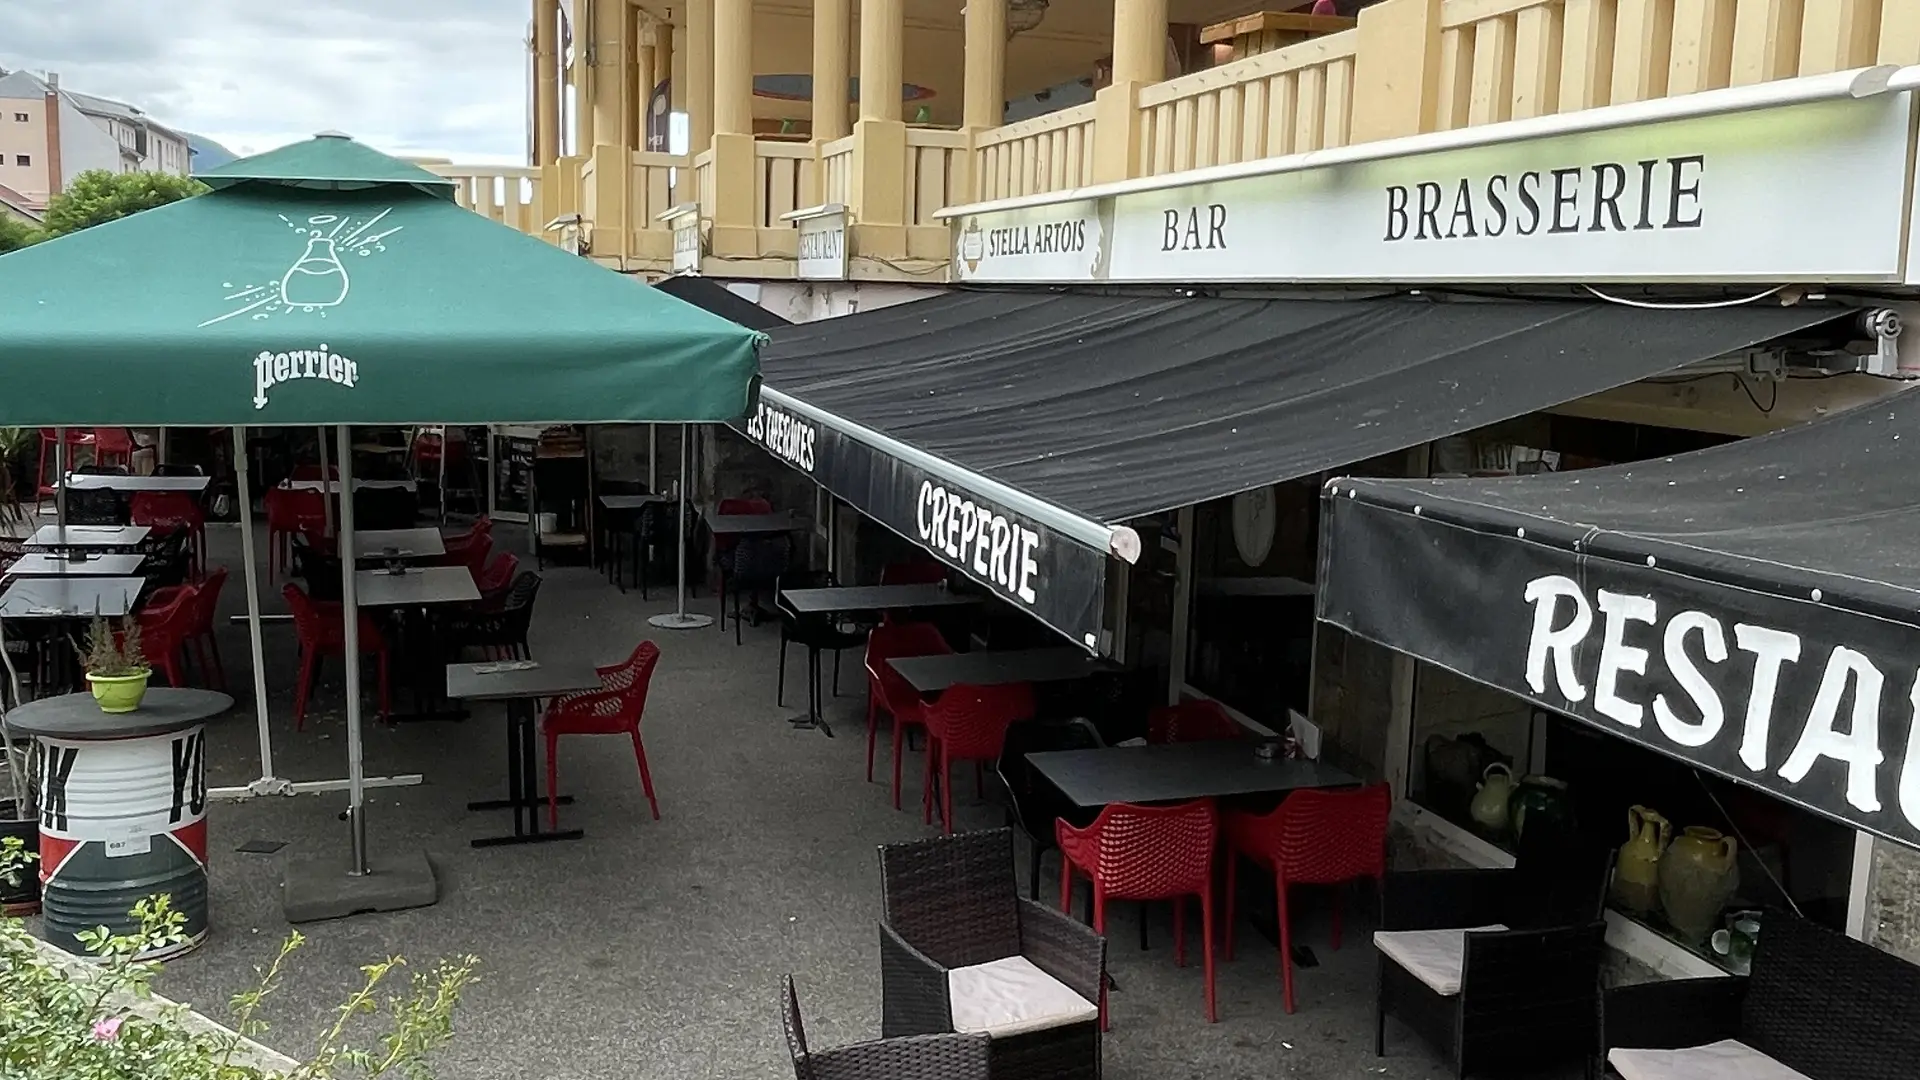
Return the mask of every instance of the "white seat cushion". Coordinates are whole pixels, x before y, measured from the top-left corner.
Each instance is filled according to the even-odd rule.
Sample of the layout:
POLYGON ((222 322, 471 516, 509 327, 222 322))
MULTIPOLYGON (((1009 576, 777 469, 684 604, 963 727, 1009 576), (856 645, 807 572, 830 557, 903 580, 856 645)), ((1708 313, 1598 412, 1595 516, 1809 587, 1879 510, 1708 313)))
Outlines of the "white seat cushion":
POLYGON ((1806 1076, 1735 1040, 1724 1040, 1707 1045, 1677 1050, 1616 1048, 1609 1052, 1608 1061, 1624 1080, 1809 1080, 1806 1076))
POLYGON ((1099 1014, 1097 1007, 1020 955, 948 971, 948 979, 953 1029, 965 1033, 985 1033, 992 1037, 1006 1037, 1093 1019, 1099 1014))
POLYGON ((1471 928, 1407 931, 1376 931, 1373 938, 1376 949, 1442 996, 1452 996, 1460 993, 1465 956, 1465 935, 1476 930, 1501 931, 1508 929, 1503 923, 1471 928))

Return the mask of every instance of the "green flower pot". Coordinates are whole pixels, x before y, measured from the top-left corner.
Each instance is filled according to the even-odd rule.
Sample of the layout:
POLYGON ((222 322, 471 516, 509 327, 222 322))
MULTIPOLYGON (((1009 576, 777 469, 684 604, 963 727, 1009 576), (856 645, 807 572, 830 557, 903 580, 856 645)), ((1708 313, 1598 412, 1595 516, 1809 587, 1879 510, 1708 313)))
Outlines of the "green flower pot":
POLYGON ((103 712, 111 714, 134 712, 140 706, 152 671, 144 669, 134 674, 122 676, 100 676, 89 673, 86 677, 96 701, 103 712))

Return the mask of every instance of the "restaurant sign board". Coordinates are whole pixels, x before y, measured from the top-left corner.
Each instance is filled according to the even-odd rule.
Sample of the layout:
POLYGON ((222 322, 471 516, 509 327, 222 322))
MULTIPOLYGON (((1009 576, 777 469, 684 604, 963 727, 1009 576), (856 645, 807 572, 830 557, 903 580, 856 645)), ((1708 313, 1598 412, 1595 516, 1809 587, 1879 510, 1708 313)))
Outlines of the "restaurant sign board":
POLYGON ((1412 513, 1339 494, 1335 480, 1323 514, 1321 618, 1356 634, 1849 826, 1920 848, 1920 628, 1841 609, 1811 598, 1729 585, 1670 570, 1652 556, 1640 563, 1569 550, 1525 536, 1442 521, 1431 506, 1412 513))
POLYGON ((1900 281, 1906 216, 1910 94, 1889 94, 1683 119, 1318 166, 1307 160, 1262 174, 958 218, 955 277, 962 281, 1135 282, 1742 281, 1900 281), (1084 221, 1105 247, 1094 258, 1068 259, 1026 237, 1036 222, 1084 221), (985 238, 988 257, 966 259, 968 236, 985 238))
POLYGON ((848 269, 847 218, 843 205, 823 206, 805 216, 796 216, 797 245, 796 276, 802 280, 845 281, 848 269))
POLYGON ((1026 611, 1091 651, 1099 647, 1108 555, 1000 505, 963 474, 937 474, 857 437, 832 416, 764 386, 755 413, 732 425, 747 438, 876 521, 928 551, 991 594, 1026 611))

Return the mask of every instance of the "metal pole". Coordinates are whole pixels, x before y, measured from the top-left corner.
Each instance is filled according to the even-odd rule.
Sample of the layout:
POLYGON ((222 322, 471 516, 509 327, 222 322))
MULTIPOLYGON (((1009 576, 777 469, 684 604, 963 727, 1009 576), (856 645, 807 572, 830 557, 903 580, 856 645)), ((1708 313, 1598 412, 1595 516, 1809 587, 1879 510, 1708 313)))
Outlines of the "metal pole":
POLYGON ((248 787, 264 793, 277 793, 286 783, 275 776, 272 756, 271 731, 265 669, 257 565, 254 543, 249 490, 249 468, 245 443, 245 427, 237 426, 232 429, 234 447, 243 567, 261 772, 260 779, 248 787))
POLYGON ((447 495, 446 491, 447 461, 450 450, 450 425, 441 424, 440 429, 439 477, 437 487, 439 502, 439 518, 444 524, 447 514, 447 495))
POLYGON ((657 466, 657 424, 652 423, 648 424, 648 492, 653 493, 658 493, 657 466))
MULTIPOLYGON (((349 806, 347 812, 351 834, 352 852, 349 873, 357 877, 369 873, 367 854, 363 752, 361 726, 361 678, 354 548, 354 524, 353 501, 350 495, 341 501, 340 532, 337 547, 342 569, 342 605, 346 706, 349 806)), ((342 463, 341 477, 342 491, 351 491, 352 475, 351 455, 346 455, 342 463)), ((351 438, 349 425, 339 425, 336 430, 341 445, 350 445, 351 438)))
POLYGON ((686 548, 688 477, 689 427, 682 423, 680 446, 680 472, 678 484, 678 503, 676 539, 678 554, 678 578, 676 611, 671 614, 662 614, 648 619, 652 626, 668 629, 695 629, 712 625, 713 619, 705 615, 688 613, 686 609, 687 581, 686 548))
POLYGON ((487 493, 487 510, 489 518, 497 517, 497 458, 500 447, 500 440, 497 436, 493 424, 486 427, 487 493))
POLYGON ((334 535, 334 524, 333 503, 334 495, 328 445, 328 432, 325 426, 318 428, 319 458, 321 478, 320 490, 323 496, 323 523, 324 535, 330 536, 334 535))
POLYGON ((58 426, 55 430, 56 438, 56 518, 60 531, 61 546, 65 546, 66 505, 67 487, 71 465, 68 452, 67 428, 58 426))
POLYGON ((837 500, 829 490, 827 494, 826 520, 827 528, 827 573, 831 579, 837 580, 837 500))

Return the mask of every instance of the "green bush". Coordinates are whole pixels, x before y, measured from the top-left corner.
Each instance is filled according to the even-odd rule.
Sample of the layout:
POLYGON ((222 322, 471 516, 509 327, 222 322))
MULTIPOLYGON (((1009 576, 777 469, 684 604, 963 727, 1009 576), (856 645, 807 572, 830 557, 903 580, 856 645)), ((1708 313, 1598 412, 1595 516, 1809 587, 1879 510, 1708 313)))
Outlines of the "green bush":
MULTIPOLYGON (((285 962, 305 941, 297 932, 289 935, 253 990, 235 996, 231 1003, 238 1035, 185 1024, 186 1007, 155 1002, 149 986, 160 965, 134 959, 140 953, 183 941, 184 918, 163 895, 141 900, 132 910, 141 927, 136 933, 115 937, 104 927, 79 935, 96 958, 92 964, 64 963, 48 955, 17 918, 0 921, 0 1076, 12 1080, 319 1080, 387 1076, 412 1080, 430 1080, 430 1056, 453 1037, 452 1016, 478 962, 470 955, 412 975, 404 989, 387 992, 405 962, 398 956, 361 968, 365 982, 334 1011, 312 1057, 295 1069, 280 1071, 249 1065, 242 1038, 261 1035, 260 1007, 282 982, 285 962), (360 1041, 369 1025, 381 1030, 368 1041, 360 1041)), ((15 837, 0 838, 0 873, 22 868, 33 858, 15 837)))

